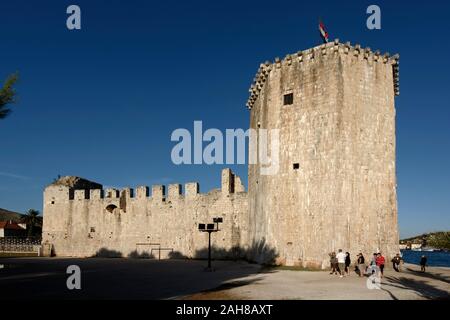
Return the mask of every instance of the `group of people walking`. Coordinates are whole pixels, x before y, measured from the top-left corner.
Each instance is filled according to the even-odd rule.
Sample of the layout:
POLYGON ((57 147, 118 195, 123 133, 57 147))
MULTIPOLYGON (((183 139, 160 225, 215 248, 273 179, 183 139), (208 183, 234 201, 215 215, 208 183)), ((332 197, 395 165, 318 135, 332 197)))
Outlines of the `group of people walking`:
MULTIPOLYGON (((383 277, 386 260, 384 256, 380 252, 374 253, 368 265, 364 256, 361 252, 356 256, 355 271, 360 277, 376 273, 383 277)), ((330 274, 340 275, 341 278, 350 275, 351 257, 349 252, 344 253, 342 249, 338 249, 338 253, 332 251, 329 255, 330 259, 331 270, 330 274)), ((399 253, 391 260, 393 268, 396 272, 400 272, 400 267, 403 262, 403 260, 399 253)), ((427 257, 423 255, 420 260, 421 271, 425 273, 425 268, 427 264, 427 257)))
POLYGON ((340 248, 337 254, 334 252, 330 253, 331 274, 339 274, 341 278, 342 277, 348 275, 349 275, 350 270, 349 270, 351 263, 350 253, 349 252, 343 253, 341 248, 340 248))
MULTIPOLYGON (((385 264, 386 262, 385 257, 380 253, 374 253, 368 265, 366 264, 366 260, 363 254, 359 252, 355 265, 355 270, 357 274, 361 277, 365 275, 371 275, 379 271, 380 276, 383 277, 385 264)), ((330 256, 331 274, 339 274, 341 278, 350 275, 351 257, 349 252, 344 253, 342 249, 339 249, 337 254, 333 252, 329 254, 330 256)), ((395 270, 399 272, 399 266, 401 261, 401 257, 397 254, 396 258, 392 260, 395 270), (394 261, 397 257, 398 259, 394 261)))

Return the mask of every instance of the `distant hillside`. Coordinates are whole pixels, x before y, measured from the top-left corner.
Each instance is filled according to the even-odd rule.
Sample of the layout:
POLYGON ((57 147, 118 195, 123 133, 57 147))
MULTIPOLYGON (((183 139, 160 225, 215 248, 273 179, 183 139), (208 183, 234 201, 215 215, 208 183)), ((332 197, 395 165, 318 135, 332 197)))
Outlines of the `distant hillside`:
POLYGON ((420 244, 425 247, 431 247, 439 249, 450 249, 450 231, 445 231, 441 232, 436 232, 425 234, 401 240, 400 243, 403 244, 411 243, 414 244, 420 244))
POLYGON ((4 209, 0 208, 0 221, 3 221, 10 220, 18 222, 21 218, 23 215, 19 213, 14 212, 4 209))

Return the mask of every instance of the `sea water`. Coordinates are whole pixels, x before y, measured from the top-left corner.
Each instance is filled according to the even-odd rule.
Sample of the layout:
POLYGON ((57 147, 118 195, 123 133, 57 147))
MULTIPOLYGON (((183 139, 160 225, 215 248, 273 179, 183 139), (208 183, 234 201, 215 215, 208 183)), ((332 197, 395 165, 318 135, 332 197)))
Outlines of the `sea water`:
POLYGON ((401 250, 402 256, 405 263, 409 263, 419 265, 422 255, 425 255, 427 258, 427 266, 431 266, 450 267, 450 252, 435 252, 407 250, 401 250))

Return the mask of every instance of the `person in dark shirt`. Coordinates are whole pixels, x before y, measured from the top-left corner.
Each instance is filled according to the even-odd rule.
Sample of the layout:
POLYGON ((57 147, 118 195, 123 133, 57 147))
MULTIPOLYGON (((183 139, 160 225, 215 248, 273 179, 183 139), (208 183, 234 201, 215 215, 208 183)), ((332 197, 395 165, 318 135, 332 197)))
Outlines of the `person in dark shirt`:
POLYGON ((346 252, 345 263, 345 271, 347 275, 349 275, 350 267, 351 263, 350 254, 349 252, 346 252))
POLYGON ((330 258, 331 272, 330 274, 336 274, 338 273, 337 269, 338 269, 337 265, 338 265, 337 261, 336 254, 337 253, 333 252, 329 254, 330 258))
POLYGON ((399 254, 395 254, 397 255, 391 260, 393 264, 393 267, 396 272, 400 272, 400 264, 403 259, 401 258, 399 254))
POLYGON ((357 261, 358 267, 359 275, 361 278, 364 274, 366 269, 365 263, 365 259, 362 253, 360 253, 359 252, 357 261))
POLYGON ((426 271, 425 268, 427 264, 427 257, 424 255, 422 255, 420 262, 421 267, 421 271, 424 272, 426 271))

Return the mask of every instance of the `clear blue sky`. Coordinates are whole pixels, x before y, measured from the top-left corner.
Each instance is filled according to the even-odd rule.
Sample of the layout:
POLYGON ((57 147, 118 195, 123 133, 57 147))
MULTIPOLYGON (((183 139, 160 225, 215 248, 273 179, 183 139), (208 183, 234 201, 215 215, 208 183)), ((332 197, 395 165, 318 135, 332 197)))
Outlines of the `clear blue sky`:
MULTIPOLYGON (((400 82, 401 96, 397 98, 397 162, 400 228, 402 237, 435 230, 450 229, 450 128, 450 68, 448 32, 449 3, 445 1, 427 1, 426 5, 402 1, 270 1, 157 1, 28 1, 0 1, 0 80, 16 70, 20 71, 19 99, 11 116, 0 123, 0 207, 22 212, 30 208, 42 209, 42 190, 58 175, 78 175, 101 183, 106 186, 131 186, 178 182, 199 181, 202 193, 219 186, 221 165, 176 166, 171 163, 170 152, 174 144, 170 140, 170 133, 177 128, 192 128, 193 120, 201 120, 207 128, 247 128, 249 119, 245 104, 250 83, 260 63, 320 44, 316 23, 319 16, 324 20, 331 37, 401 55, 400 82), (82 9, 82 31, 69 31, 66 27, 66 7, 77 3, 82 9), (377 3, 382 9, 382 30, 371 31, 366 28, 366 7, 377 3)), ((231 166, 246 181, 247 167, 231 166)))

